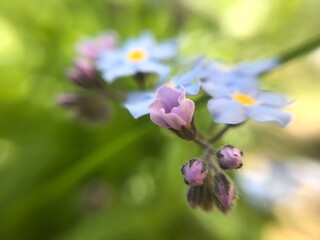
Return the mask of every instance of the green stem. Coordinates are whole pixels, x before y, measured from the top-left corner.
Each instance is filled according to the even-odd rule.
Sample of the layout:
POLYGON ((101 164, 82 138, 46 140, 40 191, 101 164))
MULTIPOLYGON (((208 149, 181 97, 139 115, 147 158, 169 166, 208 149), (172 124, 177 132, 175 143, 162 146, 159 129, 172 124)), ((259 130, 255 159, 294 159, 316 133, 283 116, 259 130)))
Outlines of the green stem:
POLYGON ((231 127, 230 125, 227 125, 217 133, 213 138, 209 139, 209 143, 214 143, 218 141, 231 127))
POLYGON ((310 39, 304 42, 298 46, 287 51, 281 54, 280 55, 280 59, 282 64, 287 62, 298 57, 311 51, 319 47, 320 45, 320 34, 317 34, 317 35, 310 39))

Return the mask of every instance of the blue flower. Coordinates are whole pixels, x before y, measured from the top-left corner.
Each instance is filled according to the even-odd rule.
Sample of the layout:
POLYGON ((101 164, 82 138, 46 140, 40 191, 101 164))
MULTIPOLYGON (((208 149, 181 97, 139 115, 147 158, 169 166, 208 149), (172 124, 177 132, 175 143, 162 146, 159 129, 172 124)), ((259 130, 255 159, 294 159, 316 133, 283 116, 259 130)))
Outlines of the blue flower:
POLYGON ((273 69, 278 66, 281 62, 280 58, 271 58, 252 62, 243 62, 231 67, 219 61, 215 61, 207 65, 207 67, 202 77, 206 79, 220 80, 232 78, 246 77, 247 78, 255 78, 262 74, 267 72, 273 69))
POLYGON ((109 52, 103 52, 98 59, 97 66, 102 73, 102 77, 108 82, 112 82, 118 78, 122 77, 135 75, 137 73, 154 73, 162 77, 166 76, 170 72, 170 67, 164 64, 163 61, 172 58, 176 55, 178 49, 175 41, 168 41, 157 45, 154 38, 150 33, 144 33, 138 38, 129 40, 124 44, 122 48, 109 52))
POLYGON ((244 62, 237 65, 233 67, 229 68, 225 66, 220 62, 216 61, 206 65, 202 74, 201 79, 201 86, 205 92, 214 97, 218 97, 220 92, 223 92, 227 89, 235 87, 233 86, 239 87, 239 85, 244 85, 245 88, 251 87, 252 88, 258 88, 260 83, 256 80, 260 75, 267 72, 276 67, 280 64, 280 59, 276 58, 272 58, 254 62, 244 62))
POLYGON ((234 85, 232 88, 221 88, 218 96, 208 101, 208 109, 216 123, 234 124, 238 124, 250 119, 259 122, 275 122, 281 126, 285 126, 291 121, 291 115, 281 110, 282 108, 290 103, 284 95, 272 92, 262 91, 255 85, 250 85, 248 80, 245 84, 234 85))
POLYGON ((138 118, 144 115, 149 114, 148 108, 152 102, 156 99, 155 93, 158 88, 164 85, 166 85, 176 89, 180 90, 181 86, 184 87, 185 93, 188 95, 196 95, 200 89, 200 85, 199 78, 202 68, 202 63, 198 63, 192 70, 183 74, 173 78, 169 81, 163 81, 158 84, 157 87, 152 90, 148 91, 138 91, 129 93, 125 102, 124 107, 128 109, 131 114, 134 118, 138 118))

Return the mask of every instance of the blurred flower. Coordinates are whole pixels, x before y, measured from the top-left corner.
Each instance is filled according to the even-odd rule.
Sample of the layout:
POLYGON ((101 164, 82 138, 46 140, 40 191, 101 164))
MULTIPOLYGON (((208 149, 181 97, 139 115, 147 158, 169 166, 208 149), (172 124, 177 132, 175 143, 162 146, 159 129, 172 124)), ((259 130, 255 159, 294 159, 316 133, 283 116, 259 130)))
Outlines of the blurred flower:
POLYGON ((280 58, 270 58, 262 60, 251 62, 246 62, 240 63, 234 66, 229 66, 221 62, 217 61, 212 62, 207 64, 204 70, 202 77, 203 79, 218 82, 224 82, 230 79, 236 80, 234 79, 248 78, 255 79, 261 75, 277 67, 280 63, 280 58))
POLYGON ((217 152, 218 163, 222 169, 236 169, 241 168, 243 164, 242 162, 242 158, 243 154, 241 150, 231 145, 227 145, 218 151, 217 152))
POLYGON ((68 70, 67 75, 70 80, 74 83, 82 87, 89 88, 98 88, 102 87, 102 83, 99 77, 93 64, 90 60, 83 58, 78 58, 80 59, 76 59, 74 63, 72 68, 68 70))
POLYGON ((259 87, 258 77, 262 74, 266 72, 271 70, 276 67, 280 64, 280 60, 276 58, 272 58, 254 62, 247 62, 241 63, 232 67, 226 66, 220 62, 216 61, 205 65, 201 78, 201 86, 206 93, 213 97, 218 97, 226 91, 230 89, 235 88, 242 87, 247 89, 250 88, 254 90, 259 87))
POLYGON ((115 34, 110 32, 106 32, 108 33, 103 33, 95 37, 89 38, 84 39, 77 44, 76 47, 76 51, 81 57, 86 58, 93 61, 97 60, 97 59, 101 52, 113 50, 116 47, 117 43, 117 39, 115 34))
POLYGON ((177 52, 177 44, 173 41, 168 41, 157 45, 154 38, 150 33, 144 33, 138 38, 127 41, 122 48, 109 52, 102 53, 97 63, 97 67, 101 70, 103 78, 108 82, 112 82, 119 77, 131 76, 140 73, 154 73, 162 77, 166 76, 171 68, 164 64, 162 60, 173 58, 177 52))
POLYGON ((192 186, 199 186, 203 185, 208 175, 208 171, 205 163, 199 159, 192 159, 182 166, 181 171, 184 176, 185 183, 192 186))
MULTIPOLYGON (((236 177, 244 197, 254 206, 261 210, 272 213, 281 226, 291 231, 299 236, 304 236, 308 239, 319 239, 320 235, 319 223, 320 219, 319 211, 320 207, 320 166, 319 159, 311 159, 303 157, 278 160, 267 158, 263 156, 257 156, 248 163, 246 168, 236 177)), ((288 236, 282 231, 277 233, 279 240, 288 236)), ((267 239, 275 239, 271 237, 267 239)), ((295 239, 302 239, 298 237, 295 239)))
MULTIPOLYGON (((180 89, 181 85, 184 88, 187 95, 195 95, 199 92, 200 88, 199 76, 201 72, 202 68, 202 63, 196 63, 196 65, 189 71, 183 74, 177 76, 168 81, 163 81, 159 83, 160 86, 165 85, 169 86, 176 89, 180 89)), ((148 108, 153 101, 156 99, 155 90, 151 90, 149 91, 138 91, 129 93, 125 102, 124 107, 128 109, 131 114, 134 118, 138 118, 144 115, 149 114, 149 110, 148 108)))
POLYGON ((285 126, 290 122, 291 118, 290 114, 283 112, 281 108, 289 104, 290 103, 285 96, 277 93, 261 91, 258 86, 251 81, 241 81, 236 83, 231 87, 221 87, 218 92, 213 91, 210 95, 215 97, 208 101, 208 109, 214 119, 215 123, 238 124, 244 122, 249 118, 259 122, 267 122, 271 121, 275 122, 281 126, 285 126))
POLYGON ((213 190, 215 202, 216 206, 224 213, 226 213, 231 210, 232 207, 235 201, 237 196, 237 192, 235 187, 231 180, 224 174, 220 172, 214 176, 213 181, 213 186, 214 190, 213 190))
POLYGON ((71 109, 77 117, 91 122, 95 122, 108 120, 110 113, 110 107, 108 103, 104 97, 97 94, 91 95, 81 95, 73 93, 66 93, 59 96, 57 100, 58 104, 64 107, 71 109))
POLYGON ((151 120, 156 124, 161 127, 168 128, 175 131, 177 134, 180 133, 184 136, 179 136, 186 139, 190 137, 191 140, 194 137, 195 131, 193 124, 193 118, 195 107, 195 105, 193 101, 185 97, 185 92, 183 86, 180 90, 166 86, 162 86, 157 90, 156 94, 156 98, 154 102, 149 106, 150 116, 151 120))

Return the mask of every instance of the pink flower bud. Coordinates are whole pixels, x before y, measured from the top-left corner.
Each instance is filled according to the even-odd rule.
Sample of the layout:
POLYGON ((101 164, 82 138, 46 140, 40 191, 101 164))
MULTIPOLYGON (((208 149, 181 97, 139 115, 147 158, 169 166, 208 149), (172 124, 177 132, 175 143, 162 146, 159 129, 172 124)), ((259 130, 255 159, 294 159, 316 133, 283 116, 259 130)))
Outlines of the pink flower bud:
POLYGON ((76 50, 79 55, 85 58, 92 60, 97 60, 98 57, 101 52, 108 51, 115 49, 117 44, 117 39, 115 34, 111 33, 104 33, 92 38, 88 38, 84 39, 77 44, 76 46, 76 50))
POLYGON ((182 168, 181 169, 182 174, 184 175, 184 179, 186 183, 187 184, 193 186, 199 186, 203 185, 208 175, 208 171, 205 163, 202 161, 198 159, 193 159, 188 162, 189 163, 184 164, 182 168))
POLYGON ((222 169, 236 169, 241 168, 243 164, 242 162, 243 152, 239 149, 231 145, 227 145, 221 149, 217 152, 217 156, 219 164, 222 169))
POLYGON ((87 88, 97 88, 102 87, 102 84, 92 62, 91 61, 86 59, 80 58, 81 59, 76 59, 73 66, 67 73, 68 78, 74 83, 80 86, 87 88))
POLYGON ((157 90, 156 95, 156 100, 149 106, 150 116, 151 120, 156 124, 161 127, 167 128, 172 130, 179 136, 187 140, 192 140, 195 136, 195 128, 193 124, 193 118, 194 114, 195 106, 194 102, 186 97, 184 88, 181 85, 181 90, 166 86, 162 86, 157 90))

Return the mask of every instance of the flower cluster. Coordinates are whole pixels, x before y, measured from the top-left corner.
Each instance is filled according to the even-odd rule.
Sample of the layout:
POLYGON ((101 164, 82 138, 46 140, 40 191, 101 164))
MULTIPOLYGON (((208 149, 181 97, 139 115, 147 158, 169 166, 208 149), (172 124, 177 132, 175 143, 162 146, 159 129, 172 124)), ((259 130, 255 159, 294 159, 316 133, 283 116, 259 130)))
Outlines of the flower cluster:
POLYGON ((168 129, 184 140, 192 141, 203 149, 203 155, 195 158, 184 164, 181 170, 185 182, 189 187, 187 199, 192 208, 199 207, 207 211, 211 210, 215 206, 223 213, 229 212, 237 198, 236 186, 225 171, 240 169, 243 164, 243 151, 229 144, 219 149, 215 146, 227 130, 243 124, 250 119, 257 122, 273 122, 283 127, 291 121, 291 115, 282 109, 291 102, 283 95, 278 93, 262 90, 260 84, 260 76, 277 67, 281 62, 279 58, 271 58, 254 62, 241 63, 233 67, 227 67, 221 62, 208 60, 203 57, 191 63, 186 69, 179 65, 178 56, 178 42, 174 40, 158 42, 150 32, 144 32, 139 36, 120 43, 113 33, 104 33, 94 38, 86 39, 77 44, 77 55, 72 68, 68 71, 67 76, 71 81, 82 89, 81 95, 72 92, 59 97, 59 103, 64 106, 76 111, 77 116, 95 121, 105 119, 107 115, 108 100, 120 101, 133 117, 138 118, 148 114, 153 123, 164 129, 168 129), (225 124, 224 128, 212 137, 207 132, 203 133, 196 127, 195 118, 197 104, 207 100, 208 117, 212 118, 213 123, 225 124), (170 75, 172 65, 179 74, 170 75), (90 93, 85 96, 83 92, 90 93))

